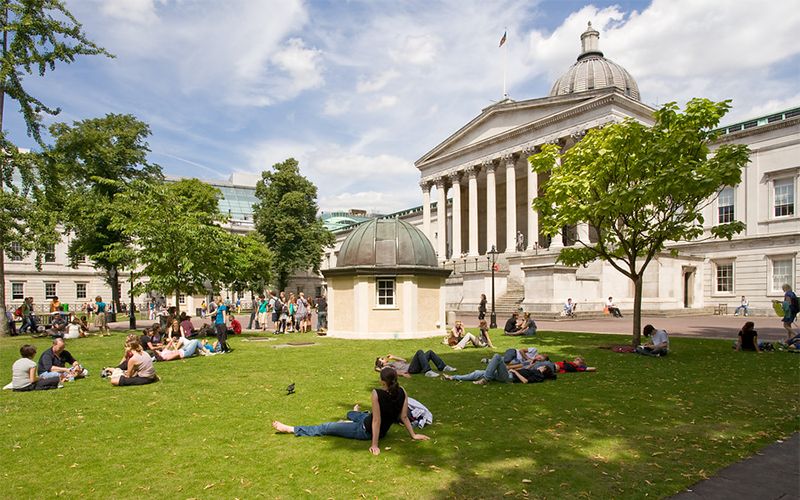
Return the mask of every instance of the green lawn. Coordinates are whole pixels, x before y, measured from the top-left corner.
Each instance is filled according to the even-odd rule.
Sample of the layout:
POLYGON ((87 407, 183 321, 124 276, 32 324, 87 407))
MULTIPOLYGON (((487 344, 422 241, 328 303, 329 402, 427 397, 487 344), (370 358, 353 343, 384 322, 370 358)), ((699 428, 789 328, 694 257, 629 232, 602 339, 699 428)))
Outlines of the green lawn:
MULTIPOLYGON (((57 391, 29 393, 0 392, 2 457, 1 496, 8 499, 81 498, 112 499, 312 499, 399 498, 422 499, 473 498, 624 499, 661 498, 676 492, 780 438, 798 431, 800 356, 783 352, 734 353, 728 341, 671 338, 672 352, 665 359, 615 353, 596 346, 629 343, 628 336, 543 332, 532 338, 507 338, 494 332, 498 349, 533 344, 556 360, 584 355, 597 372, 560 375, 558 380, 534 385, 492 383, 485 387, 417 376, 400 381, 410 395, 429 406, 435 422, 422 431, 431 441, 413 441, 397 425, 381 443, 381 455, 371 455, 368 443, 329 437, 307 439, 273 433, 272 418, 290 424, 313 424, 342 418, 355 402, 368 407, 371 389, 378 386, 378 374, 371 370, 376 356, 390 354, 410 358, 416 349, 433 349, 461 373, 485 367, 478 361, 492 352, 486 349, 451 350, 436 339, 393 341, 348 341, 294 334, 278 338, 282 341, 314 341, 315 346, 275 349, 276 342, 233 342, 234 354, 155 364, 162 381, 150 386, 115 388, 99 377, 101 367, 119 362, 124 335, 68 341, 68 348, 92 374, 57 391), (296 394, 287 396, 284 387, 296 381, 296 394)), ((47 339, 0 338, 0 361, 7 383, 22 343, 34 343, 41 354, 50 344, 47 339)))

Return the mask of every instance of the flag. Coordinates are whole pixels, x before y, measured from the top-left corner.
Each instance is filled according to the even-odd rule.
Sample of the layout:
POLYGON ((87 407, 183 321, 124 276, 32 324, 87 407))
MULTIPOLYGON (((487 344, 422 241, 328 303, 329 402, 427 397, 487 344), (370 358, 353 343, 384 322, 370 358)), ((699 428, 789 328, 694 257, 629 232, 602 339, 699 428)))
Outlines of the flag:
POLYGON ((501 48, 506 41, 507 37, 507 30, 502 37, 499 44, 499 48, 500 46, 501 48))

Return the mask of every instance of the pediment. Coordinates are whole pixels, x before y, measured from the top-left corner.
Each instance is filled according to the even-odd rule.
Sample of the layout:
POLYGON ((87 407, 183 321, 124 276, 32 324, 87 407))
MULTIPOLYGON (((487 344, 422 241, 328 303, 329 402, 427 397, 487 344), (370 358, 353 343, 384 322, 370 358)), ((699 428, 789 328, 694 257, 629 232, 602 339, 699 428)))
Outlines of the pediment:
MULTIPOLYGON (((606 99, 615 94, 613 89, 579 93, 572 95, 541 98, 517 102, 510 99, 506 99, 482 110, 481 114, 427 153, 414 164, 422 170, 427 165, 447 157, 458 156, 462 153, 480 148, 492 141, 496 141, 519 134, 523 131, 546 126, 551 128, 560 122, 573 121, 577 111, 585 109, 596 101, 606 99)), ((630 100, 620 95, 622 100, 630 100)))

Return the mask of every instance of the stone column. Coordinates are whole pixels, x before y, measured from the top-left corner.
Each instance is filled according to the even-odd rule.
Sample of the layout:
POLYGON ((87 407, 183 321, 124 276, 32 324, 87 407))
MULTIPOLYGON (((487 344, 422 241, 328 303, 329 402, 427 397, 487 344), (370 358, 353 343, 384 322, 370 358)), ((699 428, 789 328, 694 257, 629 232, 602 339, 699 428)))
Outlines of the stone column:
POLYGON ((527 158, 537 153, 534 148, 527 148, 522 152, 526 162, 527 176, 527 233, 526 238, 527 240, 526 251, 535 251, 535 244, 538 244, 538 213, 533 209, 532 204, 536 197, 538 197, 538 173, 533 171, 527 161, 527 158))
POLYGON ((502 155, 502 159, 505 164, 506 176, 506 244, 505 253, 516 252, 517 223, 516 216, 516 179, 515 164, 516 156, 512 154, 502 155))
POLYGON ((483 167, 486 171, 487 175, 487 199, 486 214, 487 218, 486 227, 487 234, 486 235, 486 252, 490 251, 497 243, 496 216, 497 218, 496 193, 495 166, 493 161, 488 161, 483 163, 483 167))
POLYGON ((446 182, 444 177, 436 179, 437 193, 437 225, 438 229, 437 248, 438 258, 441 262, 447 259, 446 251, 447 249, 446 241, 447 237, 446 232, 446 220, 447 216, 446 211, 446 182))
MULTIPOLYGON (((559 250, 564 248, 563 241, 563 228, 561 228, 558 233, 552 236, 551 241, 550 249, 559 250)), ((559 168, 561 161, 560 157, 557 157, 554 163, 553 169, 559 168)))
POLYGON ((430 193, 431 183, 426 181, 419 183, 423 193, 423 232, 431 243, 433 240, 431 232, 431 216, 430 203, 431 205, 430 193))
POLYGON ((478 213, 478 184, 477 179, 479 167, 476 165, 467 169, 468 176, 469 202, 469 212, 468 231, 469 245, 468 252, 469 256, 479 256, 479 236, 478 213))
POLYGON ((453 205, 452 208, 452 241, 451 245, 453 258, 457 258, 461 257, 462 250, 461 249, 461 189, 460 185, 461 173, 458 172, 450 175, 450 179, 452 188, 453 205))

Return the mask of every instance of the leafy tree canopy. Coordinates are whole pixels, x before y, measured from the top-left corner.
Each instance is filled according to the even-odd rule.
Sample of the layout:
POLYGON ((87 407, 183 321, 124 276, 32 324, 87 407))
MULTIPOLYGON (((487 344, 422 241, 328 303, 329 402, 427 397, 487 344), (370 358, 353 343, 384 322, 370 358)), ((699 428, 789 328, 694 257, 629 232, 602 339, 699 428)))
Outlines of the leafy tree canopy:
POLYGON ((300 174, 298 162, 292 157, 283 162, 273 165, 272 170, 263 172, 262 177, 256 187, 256 195, 261 201, 256 205, 254 217, 256 229, 264 238, 268 247, 274 254, 273 269, 278 281, 278 287, 283 290, 291 277, 296 271, 309 268, 318 273, 324 247, 335 244, 335 238, 323 225, 321 219, 317 215, 318 209, 316 201, 317 189, 315 185, 300 174))
MULTIPOLYGON (((741 179, 741 171, 749 161, 749 148, 739 145, 722 145, 712 154, 709 147, 719 135, 713 130, 729 109, 729 101, 715 102, 704 99, 693 99, 682 114, 675 103, 669 103, 654 113, 655 124, 649 127, 631 119, 599 129, 592 130, 574 147, 562 155, 554 145, 543 146, 542 152, 528 159, 536 172, 553 171, 543 187, 543 195, 534 201, 534 207, 539 213, 543 233, 555 236, 564 226, 587 223, 597 229, 599 240, 596 244, 583 244, 563 249, 557 260, 568 265, 583 265, 598 259, 604 260, 635 283, 634 325, 634 344, 638 345, 640 337, 642 276, 649 263, 670 242, 696 239, 704 234, 703 209, 713 201, 721 188, 738 184, 741 179)), ((711 236, 729 238, 745 228, 741 221, 709 227, 711 236)))

